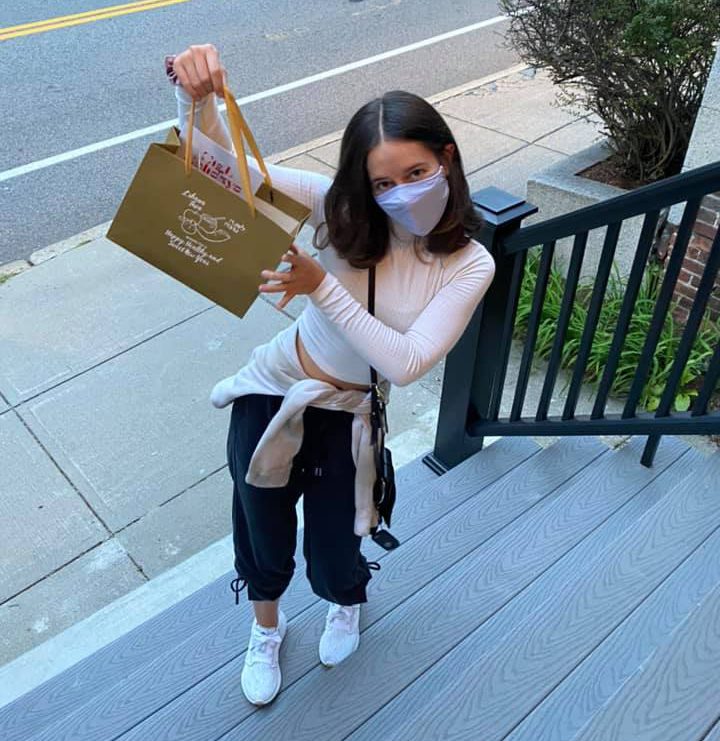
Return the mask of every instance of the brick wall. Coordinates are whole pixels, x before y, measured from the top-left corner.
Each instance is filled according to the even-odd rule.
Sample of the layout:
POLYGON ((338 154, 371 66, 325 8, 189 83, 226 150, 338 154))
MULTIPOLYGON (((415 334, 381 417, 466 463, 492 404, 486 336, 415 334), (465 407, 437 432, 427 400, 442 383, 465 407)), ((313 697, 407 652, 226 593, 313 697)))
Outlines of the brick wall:
MULTIPOLYGON (((681 302, 676 317, 684 322, 694 299, 713 239, 717 231, 720 220, 720 192, 705 198, 702 203, 675 290, 675 297, 681 302)), ((720 161, 720 104, 720 46, 719 46, 710 72, 683 166, 683 172, 714 162, 720 161)), ((708 305, 708 313, 714 317, 720 316, 720 289, 717 280, 708 305)), ((682 214, 682 208, 676 206, 670 211, 670 224, 678 225, 682 214)))
MULTIPOLYGON (((711 246, 720 225, 720 192, 706 197, 702 203, 675 288, 674 297, 680 304, 675 314, 676 318, 684 324, 696 295, 711 246)), ((707 313, 714 318, 720 318, 720 277, 715 282, 708 305, 707 313)), ((676 227, 670 238, 670 247, 674 243, 676 227)))

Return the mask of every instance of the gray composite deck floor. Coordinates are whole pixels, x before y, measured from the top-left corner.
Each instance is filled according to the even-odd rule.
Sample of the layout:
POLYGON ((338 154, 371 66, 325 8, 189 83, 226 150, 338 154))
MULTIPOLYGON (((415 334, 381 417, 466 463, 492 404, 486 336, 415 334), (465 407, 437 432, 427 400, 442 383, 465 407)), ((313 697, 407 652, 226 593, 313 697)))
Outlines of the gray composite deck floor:
POLYGON ((395 531, 403 546, 388 554, 369 542, 365 552, 383 565, 371 581, 370 600, 363 613, 361 647, 348 661, 331 671, 319 666, 316 650, 325 610, 299 573, 283 602, 291 624, 283 649, 284 690, 272 706, 258 710, 245 702, 238 682, 249 628, 250 606, 235 607, 227 578, 213 583, 0 711, 0 739, 56 741, 270 740, 354 741, 448 739, 531 741, 700 741, 720 741, 720 453, 706 456, 674 437, 663 438, 652 469, 640 465, 643 437, 613 451, 593 437, 576 437, 543 448, 528 438, 503 438, 439 479, 417 462, 401 471, 395 531))

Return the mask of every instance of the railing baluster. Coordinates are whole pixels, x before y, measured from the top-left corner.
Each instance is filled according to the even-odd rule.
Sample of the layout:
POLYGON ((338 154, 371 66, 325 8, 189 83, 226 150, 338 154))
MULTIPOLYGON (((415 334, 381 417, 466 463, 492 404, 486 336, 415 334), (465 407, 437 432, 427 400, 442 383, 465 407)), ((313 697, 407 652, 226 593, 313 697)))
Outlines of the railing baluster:
POLYGON ((670 413, 672 404, 677 392, 681 377, 696 338, 720 265, 720 229, 715 236, 697 292, 680 341, 674 361, 655 414, 656 418, 666 416, 670 413))
POLYGON ((512 343, 512 337, 521 285, 527 256, 527 252, 521 252, 509 258, 513 264, 513 271, 505 314, 503 320, 503 327, 498 354, 501 361, 500 371, 496 377, 488 410, 488 419, 497 420, 499 416, 504 386, 512 343))
POLYGON ((554 340, 543 387, 536 414, 536 421, 546 420, 553 390, 559 370, 562 351, 574 301, 577 286, 588 237, 588 231, 577 233, 574 240, 569 268, 554 340))
POLYGON ((511 421, 518 421, 521 417, 531 371, 532 363, 543 306, 545 299, 552 261, 555 249, 555 240, 543 245, 536 283, 533 295, 533 301, 530 315, 528 319, 527 337, 524 343, 522 357, 518 375, 510 418, 511 421))
POLYGON ((653 313, 652 319, 624 409, 621 415, 623 419, 634 416, 641 394, 646 382, 647 377, 672 298, 674 289, 685 254, 700 205, 701 199, 696 198, 687 202, 675 242, 653 313))
POLYGON ((593 408, 590 419, 601 419, 604 415, 607 401, 621 355, 622 348, 632 316, 651 248, 659 216, 659 210, 655 210, 646 214, 642 227, 616 326, 614 332, 606 364, 598 388, 593 408))
MULTIPOLYGON (((655 417, 667 417, 677 392, 678 387, 700 326, 720 265, 720 231, 718 231, 713 242, 688 318, 669 374, 655 412, 655 417)), ((651 434, 648 438, 640 460, 644 466, 651 466, 660 440, 660 434, 651 434)))
MULTIPOLYGON (((655 417, 667 417, 677 392, 678 386, 687 362, 700 326, 720 265, 720 230, 715 236, 690 312, 688 316, 672 367, 655 412, 655 417)), ((649 435, 641 459, 642 464, 646 466, 651 465, 660 440, 660 434, 653 434, 649 435)))
POLYGON ((574 417, 583 378, 597 328, 597 324, 605 294, 620 231, 622 222, 609 224, 606 232, 597 274, 584 326, 577 358, 575 365, 562 416, 563 421, 574 417))

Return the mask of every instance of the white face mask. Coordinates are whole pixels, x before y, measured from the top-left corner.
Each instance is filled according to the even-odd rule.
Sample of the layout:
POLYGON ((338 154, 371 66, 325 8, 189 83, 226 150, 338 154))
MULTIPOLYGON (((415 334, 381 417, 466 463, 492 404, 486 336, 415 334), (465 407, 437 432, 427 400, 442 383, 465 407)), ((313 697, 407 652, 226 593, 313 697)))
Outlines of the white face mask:
POLYGON ((442 165, 435 174, 425 179, 410 183, 398 185, 376 196, 375 200, 383 211, 411 233, 417 236, 425 236, 438 224, 445 210, 449 196, 449 187, 442 165))

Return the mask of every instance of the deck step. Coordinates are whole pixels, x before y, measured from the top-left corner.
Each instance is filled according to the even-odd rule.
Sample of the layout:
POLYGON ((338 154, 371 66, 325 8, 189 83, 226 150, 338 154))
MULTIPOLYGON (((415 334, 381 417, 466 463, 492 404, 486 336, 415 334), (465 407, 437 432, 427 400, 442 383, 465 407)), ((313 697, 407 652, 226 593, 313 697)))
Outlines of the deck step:
POLYGON ((370 584, 370 601, 362 613, 362 650, 331 672, 318 665, 317 646, 326 606, 313 595, 300 572, 282 602, 291 624, 283 650, 283 690, 271 710, 259 711, 244 700, 239 682, 250 617, 250 606, 235 607, 224 578, 187 599, 185 605, 206 618, 187 621, 164 641, 161 627, 173 630, 169 615, 183 622, 179 604, 0 711, 0 739, 142 741, 261 738, 324 741, 387 738, 506 738, 566 738, 527 731, 542 718, 542 709, 584 676, 601 678, 601 688, 585 716, 574 716, 575 733, 591 733, 593 716, 612 707, 621 685, 670 633, 689 621, 689 613, 719 582, 720 511, 710 505, 703 481, 720 475, 720 458, 703 456, 676 437, 664 437, 651 469, 639 464, 644 437, 613 451, 595 437, 564 438, 544 449, 528 438, 503 438, 440 478, 416 461, 398 471, 400 495, 393 529, 403 546, 388 554, 368 541, 365 553, 383 564, 370 584), (612 685, 612 640, 637 648, 612 685), (622 590, 616 596, 610 574, 630 580, 637 605, 622 590), (633 643, 632 624, 645 627, 646 637, 633 643), (675 562, 661 565, 657 555, 664 547, 675 562), (562 643, 556 636, 557 625, 563 625, 562 643), (674 533, 667 523, 685 528, 674 533), (660 580, 656 590, 648 580, 660 580))
POLYGON ((667 639, 629 679, 595 717, 587 728, 576 737, 576 741, 620 741, 627 738, 636 741, 700 741, 710 723, 716 719, 720 702, 720 579, 715 586, 667 639))
MULTIPOLYGON (((717 496, 717 482, 720 477, 720 454, 695 464, 686 477, 601 552, 581 579, 571 582, 561 595, 549 595, 544 605, 502 638, 484 657, 481 666, 476 663, 471 648, 456 655, 454 679, 441 688, 428 684, 423 704, 394 715, 399 720, 386 731, 392 738, 480 738, 487 741, 504 738, 581 662, 691 554, 720 526, 720 501, 717 496)), ((546 540, 552 535, 544 522, 536 524, 546 540)), ((543 731, 537 738, 554 738, 543 731)))
MULTIPOLYGON (((572 672, 552 692, 508 737, 506 741, 536 741, 540 738, 562 739, 568 741, 576 738, 610 699, 623 688, 631 677, 668 638, 670 634, 690 616, 697 606, 720 582, 720 529, 716 531, 695 551, 643 602, 572 672)), ((691 737, 678 734, 674 740, 689 741, 691 737)), ((634 733, 625 738, 637 738, 634 733)))
MULTIPOLYGON (((569 550, 528 586, 483 623, 476 630, 402 693, 386 706, 370 721, 349 738, 354 740, 369 739, 391 724, 393 717, 405 717, 426 701, 429 687, 443 687, 452 681, 462 656, 470 656, 478 667, 484 666, 484 658, 503 638, 543 605, 550 595, 556 595, 559 599, 570 583, 582 581, 598 555, 602 553, 644 514, 687 477, 689 469, 702 463, 703 455, 689 449, 646 486, 633 495, 573 548, 569 550)), ((537 724, 532 726, 531 732, 522 737, 524 741, 536 741, 541 737, 537 724)), ((565 738, 549 734, 546 738, 565 738)), ((615 461, 621 466, 620 458, 615 461)))
POLYGON ((5 741, 25 741, 31 734, 65 716, 69 712, 85 703, 95 695, 112 687, 129 674, 171 649, 214 620, 227 605, 227 582, 218 580, 202 588, 111 643, 0 709, 0 740, 5 741))

